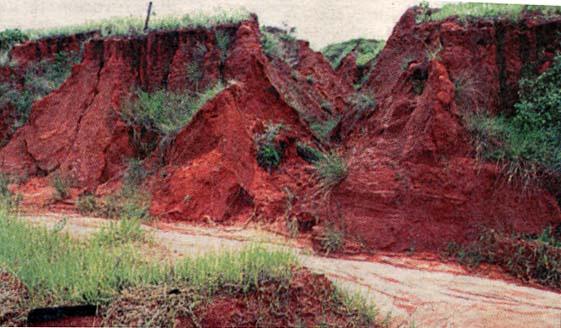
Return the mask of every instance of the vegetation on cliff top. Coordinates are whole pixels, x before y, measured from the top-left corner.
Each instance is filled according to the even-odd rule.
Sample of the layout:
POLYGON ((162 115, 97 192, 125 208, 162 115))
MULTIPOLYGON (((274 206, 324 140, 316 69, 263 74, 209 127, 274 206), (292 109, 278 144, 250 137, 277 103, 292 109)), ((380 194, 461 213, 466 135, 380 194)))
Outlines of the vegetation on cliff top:
MULTIPOLYGON (((23 31, 29 39, 38 39, 48 37, 70 35, 97 31, 103 36, 122 36, 144 34, 144 18, 138 17, 116 17, 97 21, 87 22, 83 24, 65 26, 53 28, 39 29, 31 29, 23 31)), ((217 25, 226 24, 235 24, 250 18, 250 13, 242 9, 219 9, 212 12, 200 12, 178 16, 172 16, 152 17, 149 24, 150 30, 174 30, 184 28, 211 28, 217 25)))
POLYGON ((449 17, 456 16, 462 20, 466 20, 470 18, 495 18, 502 17, 514 20, 520 19, 523 14, 528 13, 540 13, 546 16, 561 14, 561 7, 557 6, 544 6, 530 5, 508 4, 471 3, 446 4, 433 12, 430 12, 427 2, 422 2, 420 6, 423 12, 417 20, 418 22, 443 20, 449 17))

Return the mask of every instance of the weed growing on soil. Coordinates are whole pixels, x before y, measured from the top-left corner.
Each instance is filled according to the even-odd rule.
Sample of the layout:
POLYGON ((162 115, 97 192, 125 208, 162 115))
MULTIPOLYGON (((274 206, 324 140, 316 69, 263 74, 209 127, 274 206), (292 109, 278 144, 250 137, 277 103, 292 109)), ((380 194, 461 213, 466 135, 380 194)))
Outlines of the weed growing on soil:
POLYGON ((322 190, 327 191, 329 190, 338 184, 344 179, 345 179, 348 173, 347 163, 345 161, 340 155, 334 152, 330 152, 325 154, 314 164, 317 176, 320 182, 321 188, 322 190))
POLYGON ((81 215, 86 215, 95 214, 99 209, 95 196, 91 194, 86 194, 79 196, 77 200, 75 205, 81 215))
POLYGON ((304 143, 298 142, 296 145, 297 154, 303 159, 307 162, 311 164, 315 163, 320 160, 323 156, 323 153, 317 149, 309 145, 304 143))
MULTIPOLYGON (((103 20, 88 22, 84 24, 45 29, 35 29, 23 31, 32 39, 38 39, 48 37, 70 35, 98 31, 104 37, 116 36, 139 35, 144 34, 144 19, 139 17, 117 17, 103 20)), ((229 8, 228 10, 223 9, 219 9, 212 12, 199 12, 182 16, 173 16, 153 17, 150 21, 150 30, 174 30, 184 28, 204 28, 208 29, 218 25, 227 24, 236 24, 242 21, 250 18, 250 13, 245 10, 240 9, 238 10, 229 8)))
POLYGON ((257 161, 260 166, 265 169, 270 170, 277 168, 280 164, 283 154, 283 149, 282 145, 278 145, 275 139, 283 128, 283 124, 276 124, 268 123, 263 133, 255 135, 254 139, 256 147, 256 151, 257 161))
MULTIPOLYGON (((74 52, 62 52, 55 55, 53 59, 44 60, 27 68, 24 78, 23 88, 21 89, 12 83, 6 83, 0 84, 0 108, 10 104, 15 107, 14 121, 9 134, 10 135, 27 122, 30 114, 33 102, 42 98, 58 88, 70 75, 72 66, 79 62, 80 58, 79 54, 74 52)), ((0 141, 0 145, 6 141, 0 141)))
POLYGON ((326 227, 320 239, 320 244, 323 251, 327 254, 338 251, 343 247, 344 243, 344 235, 343 231, 336 227, 335 225, 331 224, 326 227))
POLYGON ((140 91, 137 92, 137 96, 134 100, 126 102, 121 110, 121 117, 131 128, 132 138, 136 148, 144 157, 150 154, 158 145, 154 140, 154 135, 159 137, 161 143, 171 138, 190 122, 192 118, 204 104, 214 97, 224 89, 223 85, 219 83, 215 86, 206 90, 205 92, 192 94, 188 92, 184 93, 176 93, 166 90, 162 90, 151 93, 140 91))
POLYGON ((216 31, 215 35, 217 42, 217 46, 220 51, 220 60, 222 64, 224 64, 228 56, 228 52, 230 45, 232 41, 232 35, 226 31, 216 31))
POLYGON ((55 174, 57 175, 54 175, 51 181, 53 188, 54 188, 53 199, 59 201, 66 199, 69 195, 69 182, 68 178, 64 177, 59 174, 55 174))
POLYGON ((457 16, 462 20, 466 20, 470 18, 496 18, 503 17, 513 20, 517 20, 525 13, 539 12, 547 16, 561 14, 561 7, 553 6, 520 5, 512 4, 495 4, 473 3, 460 3, 456 4, 445 4, 439 10, 432 13, 422 22, 431 20, 436 21, 443 20, 452 16, 457 16))
POLYGON ((340 120, 340 118, 334 118, 324 121, 317 122, 313 122, 310 124, 310 128, 316 137, 323 141, 326 141, 330 134, 333 129, 339 124, 340 120))
MULTIPOLYGON (((474 142, 478 153, 482 158, 494 160, 502 163, 503 171, 510 181, 522 181, 524 186, 537 182, 545 182, 561 175, 561 121, 561 60, 561 56, 557 56, 551 68, 534 79, 523 79, 520 83, 520 101, 515 105, 516 113, 510 117, 503 116, 491 117, 484 114, 473 114, 466 117, 466 123, 474 138, 474 142)), ((557 186, 545 184, 554 194, 561 195, 561 189, 557 186)))
POLYGON ((551 228, 547 228, 540 236, 509 235, 492 231, 485 231, 477 241, 467 246, 463 246, 453 243, 449 244, 445 254, 456 258, 463 264, 474 267, 483 262, 498 265, 515 276, 527 281, 535 281, 545 286, 561 288, 561 241, 553 233, 551 228))
POLYGON ((103 227, 100 231, 95 234, 92 241, 101 245, 112 245, 112 246, 120 244, 137 243, 142 243, 150 241, 150 238, 142 227, 140 219, 135 217, 129 218, 125 217, 117 221, 110 222, 108 226, 103 227))

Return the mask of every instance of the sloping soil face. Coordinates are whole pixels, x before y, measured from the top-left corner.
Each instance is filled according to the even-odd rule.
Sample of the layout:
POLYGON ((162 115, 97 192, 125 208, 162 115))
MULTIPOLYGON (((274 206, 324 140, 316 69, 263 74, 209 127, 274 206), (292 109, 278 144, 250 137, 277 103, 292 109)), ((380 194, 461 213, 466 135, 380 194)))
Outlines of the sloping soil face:
MULTIPOLYGON (((144 227, 152 233, 158 245, 162 247, 159 252, 177 258, 227 249, 241 249, 246 245, 258 242, 273 247, 290 248, 296 252, 303 266, 314 272, 324 274, 340 286, 366 296, 380 310, 380 317, 391 316, 391 326, 407 326, 412 322, 421 327, 557 327, 561 316, 561 294, 540 289, 525 287, 515 282, 481 276, 475 276, 458 265, 395 254, 388 254, 366 259, 339 259, 312 255, 311 248, 255 228, 211 228, 193 227, 180 224, 158 223, 153 227, 144 227)), ((75 236, 87 237, 106 224, 107 220, 85 217, 69 217, 64 230, 75 236)), ((62 219, 61 215, 53 214, 23 218, 34 223, 53 227, 62 219)))

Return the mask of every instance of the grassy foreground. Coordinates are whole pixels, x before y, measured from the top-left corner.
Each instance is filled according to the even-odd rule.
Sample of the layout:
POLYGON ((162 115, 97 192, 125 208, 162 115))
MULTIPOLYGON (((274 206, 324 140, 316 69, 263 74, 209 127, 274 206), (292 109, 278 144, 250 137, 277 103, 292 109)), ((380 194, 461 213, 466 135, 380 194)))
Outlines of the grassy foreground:
MULTIPOLYGON (((158 289, 187 288, 190 302, 183 300, 183 309, 191 309, 200 304, 211 304, 214 295, 228 295, 235 298, 248 299, 262 296, 263 290, 271 290, 271 286, 285 286, 267 297, 272 298, 272 303, 278 303, 293 293, 289 287, 300 267, 294 254, 285 250, 269 250, 257 245, 251 246, 236 252, 221 252, 194 258, 189 258, 172 263, 157 263, 146 258, 138 251, 140 244, 149 239, 137 221, 122 221, 101 230, 87 240, 77 240, 62 232, 64 221, 52 229, 32 225, 19 219, 9 209, 12 205, 0 197, 0 271, 8 272, 21 281, 28 291, 27 308, 72 304, 89 304, 104 305, 112 309, 109 322, 121 322, 119 317, 115 318, 115 311, 119 312, 120 302, 129 297, 131 292, 158 289)), ((337 315, 347 318, 351 326, 374 325, 376 311, 359 296, 347 294, 337 289, 327 289, 330 304, 337 304, 337 315)), ((147 308, 146 315, 152 315, 154 311, 147 308)), ((165 326, 175 319, 169 318, 165 326)), ((325 311, 333 313, 334 309, 325 311)))

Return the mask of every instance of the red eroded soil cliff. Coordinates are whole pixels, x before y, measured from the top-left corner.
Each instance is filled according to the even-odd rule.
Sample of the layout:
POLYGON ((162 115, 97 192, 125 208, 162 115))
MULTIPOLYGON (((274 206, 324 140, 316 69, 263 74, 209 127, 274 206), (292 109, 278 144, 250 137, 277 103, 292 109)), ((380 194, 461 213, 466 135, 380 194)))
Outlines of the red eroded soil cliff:
MULTIPOLYGON (((131 129, 120 117, 122 104, 132 98, 137 87, 150 92, 163 88, 175 91, 193 90, 224 82, 227 87, 207 103, 179 133, 144 162, 151 174, 142 186, 151 192, 151 213, 164 219, 232 223, 251 219, 282 224, 290 217, 299 220, 301 230, 309 230, 316 223, 323 227, 333 222, 343 229, 347 239, 366 249, 407 250, 437 250, 451 241, 462 242, 475 238, 482 227, 537 233, 549 224, 561 223, 561 212, 553 196, 537 186, 524 191, 515 183, 505 182, 497 165, 478 161, 462 116, 483 110, 493 114, 510 111, 517 98, 517 82, 526 70, 545 70, 559 44, 553 40, 561 29, 559 20, 532 17, 517 23, 498 20, 463 23, 456 20, 415 24, 415 10, 409 10, 398 23, 360 92, 377 100, 376 110, 362 117, 349 99, 355 95, 352 58, 346 58, 337 75, 322 54, 312 51, 304 40, 285 46, 291 49, 285 60, 264 55, 260 40, 261 36, 256 18, 233 25, 174 31, 156 31, 140 36, 103 38, 95 37, 85 43, 82 61, 73 67, 71 76, 55 91, 33 104, 30 120, 16 132, 7 145, 0 150, 0 171, 33 178, 20 190, 36 192, 56 173, 72 180, 72 197, 86 191, 101 194, 116 190, 130 158, 141 156, 130 138, 131 129), (348 166, 348 176, 325 195, 319 192, 313 167, 297 155, 298 141, 342 153, 348 166), (284 125, 275 142, 284 153, 280 166, 268 172, 257 164, 255 138, 270 123, 284 125), (189 78, 187 66, 199 62, 202 76, 197 85, 189 78), (232 37, 225 57, 218 45, 217 31, 232 37), (336 126, 324 136, 313 127, 327 122, 336 126)), ((20 49, 11 54, 35 60, 31 50, 20 49)), ((48 45, 23 46, 34 49, 50 49, 48 45)), ((321 236, 322 227, 314 230, 321 236)))
POLYGON ((516 100, 517 83, 524 67, 540 67, 550 58, 547 54, 560 44, 548 41, 561 27, 561 21, 530 18, 517 24, 498 21, 481 21, 465 24, 455 20, 416 24, 414 10, 409 10, 398 23, 380 56, 369 81, 363 90, 373 93, 378 101, 377 112, 358 129, 350 132, 346 145, 349 167, 348 177, 335 189, 328 207, 335 217, 342 222, 350 234, 365 245, 373 248, 395 250, 441 248, 451 241, 460 242, 474 239, 482 227, 536 234, 547 225, 561 222, 559 206, 553 196, 538 186, 523 191, 519 184, 507 182, 496 164, 477 162, 462 115, 479 111, 494 113, 509 111, 516 100))

